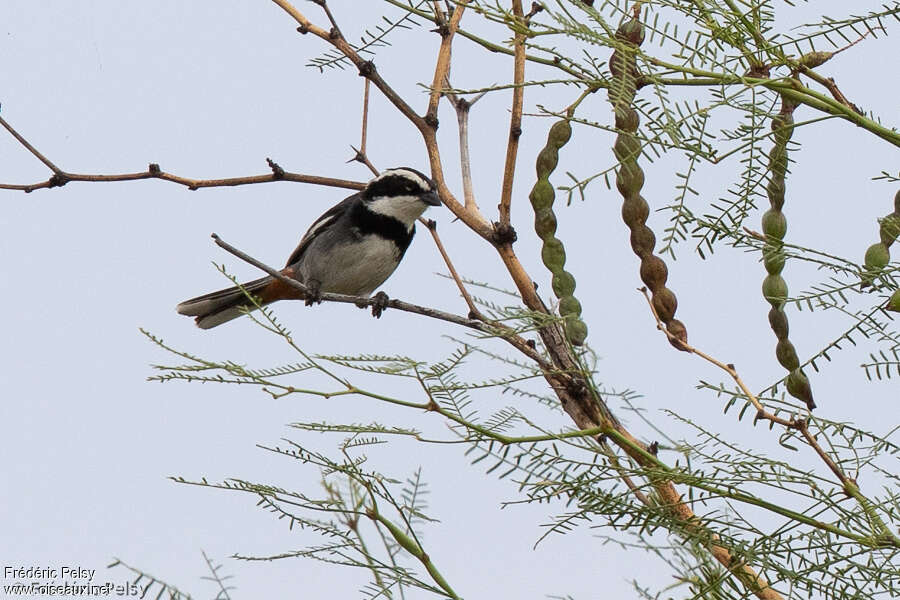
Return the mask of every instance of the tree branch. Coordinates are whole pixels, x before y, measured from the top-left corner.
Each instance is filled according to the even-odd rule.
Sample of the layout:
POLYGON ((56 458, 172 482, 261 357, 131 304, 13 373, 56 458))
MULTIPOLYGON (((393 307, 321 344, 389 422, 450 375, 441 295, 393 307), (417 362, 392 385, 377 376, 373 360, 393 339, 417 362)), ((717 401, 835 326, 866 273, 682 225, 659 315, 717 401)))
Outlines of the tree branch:
POLYGON ((526 37, 527 22, 525 18, 521 0, 512 0, 513 17, 516 27, 514 38, 514 58, 513 93, 510 123, 499 209, 499 222, 501 230, 508 230, 510 226, 510 211, 519 139, 522 132, 522 118, 524 87, 525 51, 524 44, 526 37))

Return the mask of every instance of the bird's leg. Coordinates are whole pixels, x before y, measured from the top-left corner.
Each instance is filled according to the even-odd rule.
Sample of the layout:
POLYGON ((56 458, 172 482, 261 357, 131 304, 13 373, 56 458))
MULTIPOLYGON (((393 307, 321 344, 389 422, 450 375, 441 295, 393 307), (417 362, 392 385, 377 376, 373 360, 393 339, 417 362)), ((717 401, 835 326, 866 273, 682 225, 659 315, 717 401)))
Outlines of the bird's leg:
POLYGON ((305 305, 310 306, 315 303, 317 304, 322 302, 321 293, 321 282, 317 280, 309 280, 304 282, 304 284, 307 288, 309 292, 305 299, 305 305))

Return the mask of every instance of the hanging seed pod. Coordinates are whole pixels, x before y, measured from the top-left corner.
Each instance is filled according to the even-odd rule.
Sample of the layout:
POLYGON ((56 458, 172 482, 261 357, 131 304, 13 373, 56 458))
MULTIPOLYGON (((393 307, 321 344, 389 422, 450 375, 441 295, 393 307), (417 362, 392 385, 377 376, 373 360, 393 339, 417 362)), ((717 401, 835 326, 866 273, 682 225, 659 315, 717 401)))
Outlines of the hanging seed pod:
POLYGON ((778 340, 775 352, 777 361, 789 372, 785 382, 788 393, 794 397, 805 402, 811 411, 815 406, 809 381, 800 368, 800 362, 795 347, 788 339, 789 329, 788 320, 784 307, 788 294, 788 286, 781 273, 785 264, 783 240, 787 230, 787 220, 782 210, 785 200, 785 179, 788 163, 787 146, 793 132, 793 111, 796 106, 783 96, 781 110, 772 121, 774 144, 769 154, 770 179, 767 185, 767 191, 770 207, 762 216, 762 229, 765 236, 763 251, 763 261, 767 274, 762 285, 763 296, 771 306, 768 316, 770 325, 778 340))
POLYGON ((890 261, 890 247, 896 240, 900 231, 900 190, 894 197, 894 211, 881 219, 879 227, 880 242, 871 245, 866 251, 864 261, 864 269, 862 275, 862 289, 871 286, 873 281, 890 261))
POLYGON ((569 141, 571 134, 571 124, 565 119, 553 124, 549 131, 546 145, 538 155, 536 162, 537 180, 529 196, 535 215, 534 228, 543 243, 541 255, 544 263, 552 275, 552 288, 559 301, 559 312, 565 319, 566 336, 571 344, 578 346, 582 345, 587 335, 587 327, 580 318, 581 310, 580 302, 574 297, 576 282, 574 277, 564 269, 566 256, 563 242, 555 237, 557 221, 552 207, 555 197, 555 191, 548 179, 558 163, 558 151, 569 141))
POLYGON ((609 67, 613 77, 609 89, 609 100, 613 107, 616 128, 620 131, 613 146, 614 155, 619 162, 616 178, 616 186, 623 199, 621 212, 623 220, 630 230, 630 240, 633 251, 640 259, 640 277, 652 294, 652 304, 658 316, 674 339, 670 338, 672 345, 681 350, 686 350, 680 342, 687 343, 687 331, 683 324, 674 317, 677 306, 675 294, 666 287, 668 272, 665 262, 653 253, 656 240, 654 233, 646 224, 649 213, 649 205, 640 193, 644 183, 644 173, 638 163, 642 145, 636 135, 640 121, 639 115, 632 105, 637 89, 639 73, 635 55, 637 47, 644 41, 644 29, 635 12, 634 17, 622 23, 615 34, 619 45, 610 58, 609 67))
POLYGON ((900 290, 896 290, 889 299, 887 304, 885 308, 890 311, 896 312, 900 312, 900 290))

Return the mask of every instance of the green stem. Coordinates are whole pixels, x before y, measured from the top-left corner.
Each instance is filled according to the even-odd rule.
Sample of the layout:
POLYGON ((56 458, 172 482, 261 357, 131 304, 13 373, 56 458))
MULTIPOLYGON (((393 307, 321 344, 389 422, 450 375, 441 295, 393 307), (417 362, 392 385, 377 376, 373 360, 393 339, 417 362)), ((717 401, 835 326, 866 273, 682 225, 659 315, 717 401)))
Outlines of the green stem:
POLYGON ((446 592, 448 596, 454 599, 459 599, 459 598, 438 570, 428 555, 415 540, 410 537, 392 522, 381 514, 373 507, 369 512, 369 517, 381 524, 389 531, 396 542, 408 552, 422 563, 435 582, 446 592))
MULTIPOLYGON (((638 454, 648 463, 664 473, 664 477, 675 483, 680 483, 740 502, 756 506, 791 519, 848 539, 867 546, 875 546, 884 544, 871 536, 863 536, 840 528, 833 525, 766 501, 745 492, 741 492, 732 488, 722 488, 704 483, 696 478, 666 465, 655 456, 613 428, 609 428, 604 434, 622 448, 638 454)), ((891 546, 900 547, 900 540, 891 540, 891 546)))

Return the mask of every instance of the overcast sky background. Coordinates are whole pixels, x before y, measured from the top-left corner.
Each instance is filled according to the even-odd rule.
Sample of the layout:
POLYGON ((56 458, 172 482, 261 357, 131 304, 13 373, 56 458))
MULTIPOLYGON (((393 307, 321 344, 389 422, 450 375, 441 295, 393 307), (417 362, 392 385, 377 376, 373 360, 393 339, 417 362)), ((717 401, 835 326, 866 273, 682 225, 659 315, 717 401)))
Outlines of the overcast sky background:
MULTIPOLYGON (((125 580, 125 571, 103 569, 116 556, 202 598, 214 596, 200 552, 223 562, 238 589, 232 598, 355 597, 368 574, 307 561, 235 562, 230 554, 271 555, 317 542, 254 507, 254 497, 174 484, 167 476, 220 480, 233 476, 315 492, 318 472, 255 448, 287 436, 329 450, 341 439, 288 430, 291 421, 392 422, 449 437, 439 419, 356 398, 274 400, 254 388, 147 383, 153 363, 175 362, 139 333, 140 326, 193 355, 264 366, 296 361, 284 344, 245 319, 205 332, 174 312, 176 302, 228 284, 210 263, 223 263, 242 279, 259 273, 213 246, 211 231, 272 265, 281 265, 313 219, 350 192, 289 183, 195 191, 157 180, 110 184, 75 183, 30 194, 0 190, 0 278, 4 329, 0 342, 0 461, 4 492, 0 508, 2 566, 80 566, 99 569, 95 582, 125 580)), ((161 2, 3 0, 0 18, 0 99, 3 117, 65 171, 92 173, 140 172, 152 161, 178 176, 213 178, 266 173, 266 156, 292 171, 366 181, 368 170, 347 160, 358 141, 362 82, 353 69, 320 73, 303 65, 327 49, 319 39, 297 35, 294 22, 270 1, 161 2)), ((403 480, 420 467, 431 491, 429 514, 441 522, 424 528, 426 549, 459 594, 469 598, 514 597, 633 597, 631 578, 659 588, 671 582, 666 571, 654 576, 655 558, 602 545, 587 526, 532 547, 553 515, 566 511, 562 504, 500 508, 500 502, 519 498, 515 484, 470 466, 461 446, 426 447, 403 442, 367 451, 372 467, 403 480)), ((722 374, 665 344, 647 312, 616 193, 596 184, 585 201, 557 213, 568 254, 604 386, 638 391, 646 413, 675 438, 689 433, 659 411, 667 408, 783 460, 808 461, 777 445, 777 436, 722 414, 723 400, 693 390, 699 379, 722 382, 722 374)), ((877 218, 890 211, 896 186, 870 180, 882 170, 898 173, 898 149, 844 122, 831 120, 798 131, 793 138, 805 146, 789 180, 788 216, 790 241, 858 259, 877 237, 877 218)), ((755 390, 781 376, 759 286, 765 273, 756 256, 722 247, 707 261, 698 260, 690 240, 681 245, 668 279, 694 344, 736 365, 755 390)), ((445 335, 465 335, 441 323, 390 310, 379 322, 349 305, 306 307, 280 304, 276 312, 307 350, 322 353, 400 353, 438 361, 456 347, 445 335)), ((897 422, 897 380, 869 384, 858 365, 866 359, 867 347, 835 353, 833 366, 810 377, 822 415, 884 433, 897 422)), ((822 67, 857 104, 896 125, 900 47, 895 38, 869 39, 822 67)), ((485 214, 494 218, 504 157, 510 93, 485 96, 471 112, 475 190, 485 214)), ((463 314, 466 306, 439 272, 445 270, 427 232, 420 231, 403 264, 383 288, 391 296, 463 314)), ((398 33, 375 60, 382 75, 421 112, 427 102, 419 83, 430 82, 439 36, 419 29, 398 33)), ((378 168, 405 165, 428 170, 420 138, 373 88, 368 153, 378 168)), ((544 144, 548 120, 525 120, 514 205, 518 255, 546 292, 549 288, 527 206, 535 153, 544 144)), ((490 250, 444 209, 429 211, 462 275, 512 288, 490 250)), ((512 64, 461 39, 455 45, 453 84, 472 89, 508 79, 512 64)), ((577 126, 560 168, 584 176, 611 165, 611 136, 577 126)), ((803 359, 851 325, 845 318, 791 312, 791 335, 803 359)), ((49 171, 4 131, 0 131, 0 181, 19 184, 45 180, 49 171)), ((649 165, 644 195, 655 209, 671 202, 682 156, 649 165)), ((347 36, 354 40, 388 5, 334 0, 331 4, 347 36)), ((694 212, 721 195, 740 169, 736 158, 716 167, 706 165, 695 182, 703 199, 694 212)), ((454 112, 442 103, 441 131, 448 182, 460 198, 454 112)), ((569 426, 566 417, 493 392, 478 398, 485 414, 513 403, 551 428, 569 426)), ((791 25, 845 13, 834 0, 778 9, 791 25)), ((574 89, 526 92, 526 112, 540 103, 559 110, 575 97, 574 89)), ((588 99, 588 118, 609 122, 605 93, 588 99)), ((644 423, 620 411, 637 436, 651 441, 655 435, 644 423)), ((318 24, 326 22, 313 4, 297 5, 318 24)), ((792 292, 809 288, 816 278, 794 281, 786 270, 792 292)), ((668 217, 656 212, 649 223, 660 234, 668 217)), ((495 365, 475 365, 472 372, 489 378, 495 365)), ((529 66, 529 79, 556 75, 529 66)), ((855 14, 881 6, 853 2, 855 14)))

